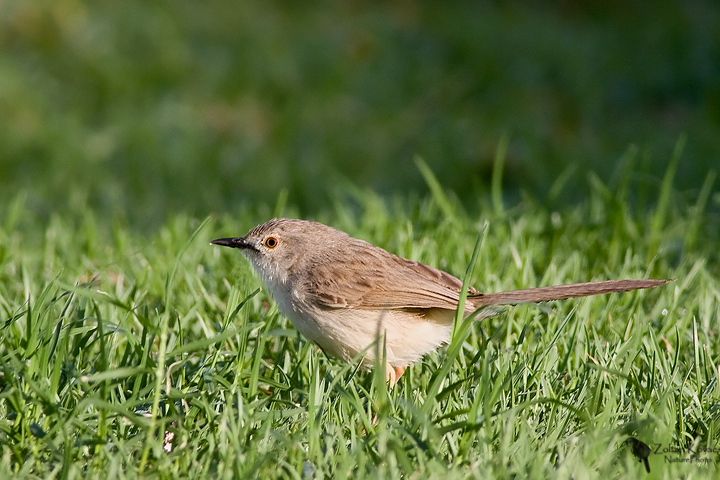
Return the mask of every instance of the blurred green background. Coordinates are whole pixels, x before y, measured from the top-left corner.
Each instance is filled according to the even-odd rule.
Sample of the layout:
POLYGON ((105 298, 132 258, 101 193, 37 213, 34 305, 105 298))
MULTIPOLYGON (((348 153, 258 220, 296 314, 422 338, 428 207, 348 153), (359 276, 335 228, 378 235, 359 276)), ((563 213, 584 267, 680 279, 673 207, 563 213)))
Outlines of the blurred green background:
POLYGON ((583 199, 589 169, 612 187, 623 168, 632 168, 635 183, 657 189, 678 138, 685 132, 687 140, 675 185, 681 199, 694 198, 709 170, 720 165, 720 1, 553 1, 545 2, 283 1, 57 0, 0 0, 0 201, 5 203, 25 191, 29 205, 40 215, 72 206, 89 206, 104 215, 125 217, 140 225, 153 225, 175 211, 199 215, 276 201, 283 190, 302 215, 321 209, 349 183, 385 194, 427 191, 413 158, 418 154, 431 166, 441 182, 470 207, 488 191, 493 157, 502 136, 507 135, 509 143, 504 180, 504 193, 511 201, 526 193, 552 204, 583 199), (555 180, 565 174, 568 181, 558 195, 548 195, 555 180))

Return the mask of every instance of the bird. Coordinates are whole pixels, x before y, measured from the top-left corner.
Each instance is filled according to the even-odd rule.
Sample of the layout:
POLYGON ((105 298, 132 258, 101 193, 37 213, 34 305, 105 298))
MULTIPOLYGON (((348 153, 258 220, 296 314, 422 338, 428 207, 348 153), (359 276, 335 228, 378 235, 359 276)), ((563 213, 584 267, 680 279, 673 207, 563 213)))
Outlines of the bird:
MULTIPOLYGON (((408 366, 450 341, 454 319, 464 282, 451 274, 416 261, 406 259, 319 222, 297 219, 275 218, 253 228, 244 236, 214 239, 210 244, 238 249, 247 259, 275 300, 279 310, 303 336, 317 344, 327 355, 349 363, 364 351, 361 367, 370 368, 375 364, 377 354, 384 353, 386 379, 391 386, 398 381, 408 366), (384 350, 369 348, 373 345, 382 345, 384 350)), ((478 319, 494 314, 481 312, 485 307, 541 302, 655 287, 671 281, 666 279, 640 279, 636 280, 612 280, 570 284, 493 293, 483 293, 469 285, 463 313, 465 317, 472 315, 478 319)))

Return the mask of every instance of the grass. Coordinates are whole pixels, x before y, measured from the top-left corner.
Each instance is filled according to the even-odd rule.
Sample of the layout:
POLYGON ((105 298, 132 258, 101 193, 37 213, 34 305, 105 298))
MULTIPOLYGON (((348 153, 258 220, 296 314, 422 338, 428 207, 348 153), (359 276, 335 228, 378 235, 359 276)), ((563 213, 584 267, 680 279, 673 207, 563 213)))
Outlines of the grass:
POLYGON ((630 435, 655 448, 648 458, 654 478, 716 478, 718 470, 719 390, 718 328, 720 200, 715 186, 719 127, 718 7, 710 1, 637 3, 522 4, 395 2, 369 7, 355 3, 202 2, 126 1, 121 8, 106 2, 7 0, 0 9, 0 478, 322 478, 363 477, 452 478, 638 478, 645 470, 623 443, 630 435), (655 290, 508 309, 494 318, 455 329, 458 341, 413 366, 390 392, 380 377, 328 359, 291 328, 238 253, 207 245, 210 239, 243 232, 275 215, 313 217, 397 253, 463 275, 480 290, 495 291, 606 278, 672 277, 678 281, 655 290), (694 463, 680 463, 690 448, 694 463))
POLYGON ((109 215, 124 214, 152 231, 170 214, 182 211, 201 217, 246 203, 273 202, 282 188, 304 215, 313 215, 333 199, 333 186, 347 180, 387 195, 422 191, 422 177, 412 164, 416 153, 423 157, 444 185, 469 204, 489 186, 497 143, 507 137, 507 161, 502 179, 505 195, 517 203, 523 190, 542 199, 559 176, 571 176, 553 208, 585 197, 583 172, 591 169, 607 184, 617 173, 616 163, 631 144, 636 146, 634 173, 654 178, 667 168, 674 143, 683 132, 689 137, 674 185, 683 192, 699 186, 720 157, 720 3, 714 0, 654 0, 652 10, 643 2, 428 2, 386 2, 374 6, 349 2, 169 2, 165 0, 124 0, 121 8, 112 3, 70 0, 5 0, 0 3, 0 202, 9 202, 21 188, 32 192, 29 208, 47 212, 89 203, 109 215))
POLYGON ((423 169, 432 187, 432 197, 387 199, 361 190, 347 194, 315 218, 402 255, 461 275, 468 269, 476 240, 480 237, 470 281, 481 290, 492 291, 611 278, 670 277, 678 281, 653 290, 510 308, 463 331, 464 340, 418 361, 389 392, 380 376, 326 358, 314 345, 303 340, 276 308, 239 253, 207 245, 213 237, 239 234, 274 215, 295 215, 281 200, 276 207, 246 208, 204 220, 184 215, 171 216, 155 233, 141 233, 118 220, 100 218, 90 209, 52 215, 46 224, 39 223, 21 195, 2 211, 0 238, 0 477, 5 478, 376 478, 639 478, 645 469, 623 443, 630 435, 653 447, 648 459, 653 478, 717 478, 720 460, 719 281, 716 220, 703 213, 713 185, 709 181, 695 206, 682 208, 662 197, 672 195, 672 172, 648 210, 638 210, 624 200, 633 182, 614 189, 592 176, 586 202, 554 211, 528 197, 511 207, 494 195, 470 214, 423 169), (692 241, 682 241, 693 230, 692 241))

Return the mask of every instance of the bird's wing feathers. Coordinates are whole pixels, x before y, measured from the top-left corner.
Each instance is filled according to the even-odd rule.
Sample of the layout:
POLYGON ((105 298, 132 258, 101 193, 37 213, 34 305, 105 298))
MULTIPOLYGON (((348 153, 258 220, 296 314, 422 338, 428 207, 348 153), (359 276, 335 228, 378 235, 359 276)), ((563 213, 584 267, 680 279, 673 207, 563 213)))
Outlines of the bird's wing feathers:
MULTIPOLYGON (((456 309, 462 284, 456 277, 424 264, 404 259, 378 249, 373 251, 372 259, 349 255, 342 259, 344 270, 355 273, 349 276, 337 275, 338 265, 331 262, 318 262, 309 267, 315 270, 313 277, 314 284, 305 290, 305 295, 313 295, 318 302, 328 308, 390 309, 425 309, 436 308, 452 310, 456 309), (380 264, 382 268, 375 268, 370 266, 380 264)), ((472 295, 480 294, 471 286, 468 291, 472 295)))

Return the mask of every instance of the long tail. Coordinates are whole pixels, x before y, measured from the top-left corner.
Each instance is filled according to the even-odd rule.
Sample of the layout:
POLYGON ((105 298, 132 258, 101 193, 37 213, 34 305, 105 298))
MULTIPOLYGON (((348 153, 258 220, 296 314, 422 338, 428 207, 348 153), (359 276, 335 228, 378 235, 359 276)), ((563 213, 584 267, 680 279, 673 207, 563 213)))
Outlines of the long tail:
POLYGON ((541 302, 596 295, 650 288, 665 284, 673 280, 665 279, 649 279, 645 280, 615 280, 581 283, 544 287, 486 294, 472 295, 468 296, 468 301, 476 308, 495 305, 513 305, 523 303, 541 302))

